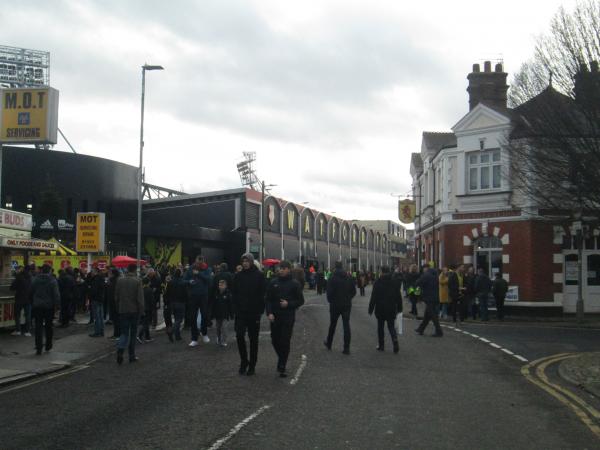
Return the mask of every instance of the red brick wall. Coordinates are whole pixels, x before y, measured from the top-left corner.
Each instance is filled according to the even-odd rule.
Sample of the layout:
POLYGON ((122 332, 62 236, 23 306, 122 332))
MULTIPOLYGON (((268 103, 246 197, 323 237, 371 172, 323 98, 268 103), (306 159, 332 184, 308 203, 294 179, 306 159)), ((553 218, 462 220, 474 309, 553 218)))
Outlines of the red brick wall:
MULTIPOLYGON (((553 284, 553 273, 562 271, 562 265, 553 263, 553 254, 561 252, 560 245, 553 245, 553 229, 552 225, 537 221, 494 222, 490 221, 488 225, 488 235, 492 235, 495 227, 501 229, 497 237, 502 238, 505 234, 509 234, 509 243, 503 246, 503 255, 509 255, 509 263, 503 263, 503 272, 509 274, 510 280, 509 284, 519 286, 519 301, 553 301, 553 292, 560 292, 561 286, 553 284)), ((474 241, 472 229, 477 228, 480 236, 482 232, 481 222, 476 223, 444 225, 439 231, 439 239, 444 249, 443 254, 444 264, 462 264, 464 255, 474 256, 473 245, 463 246, 463 235, 474 241)))

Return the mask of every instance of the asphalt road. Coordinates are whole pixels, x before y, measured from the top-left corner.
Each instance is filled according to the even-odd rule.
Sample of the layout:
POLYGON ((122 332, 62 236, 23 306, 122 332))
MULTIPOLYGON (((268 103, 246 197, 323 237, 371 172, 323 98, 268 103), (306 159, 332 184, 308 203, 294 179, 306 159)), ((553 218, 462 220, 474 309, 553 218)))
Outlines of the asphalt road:
MULTIPOLYGON (((307 304, 298 312, 287 379, 278 379, 265 318, 256 377, 238 376, 238 356, 232 332, 226 349, 212 343, 189 349, 185 342, 170 344, 163 333, 155 333, 156 341, 139 347, 140 362, 117 366, 113 355, 90 364, 87 368, 1 394, 0 422, 4 430, 0 449, 127 449, 142 448, 165 449, 380 449, 395 448, 418 449, 466 448, 479 449, 597 449, 600 443, 569 409, 525 380, 518 360, 466 335, 448 330, 442 339, 415 335, 416 322, 405 319, 400 354, 393 355, 388 337, 386 353, 376 352, 375 320, 366 314, 367 298, 356 298, 352 318, 352 354, 342 355, 341 324, 331 353, 322 344, 328 324, 328 310, 324 299, 307 295, 307 304)), ((518 329, 493 327, 514 334, 518 329)))

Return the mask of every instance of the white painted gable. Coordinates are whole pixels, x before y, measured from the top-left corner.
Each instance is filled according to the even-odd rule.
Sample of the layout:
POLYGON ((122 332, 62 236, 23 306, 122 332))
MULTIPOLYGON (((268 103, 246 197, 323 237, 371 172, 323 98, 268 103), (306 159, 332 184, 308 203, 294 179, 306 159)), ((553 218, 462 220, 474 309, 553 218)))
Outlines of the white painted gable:
POLYGON ((488 107, 481 103, 480 103, 467 114, 456 124, 451 129, 456 135, 467 134, 490 131, 494 129, 503 128, 510 125, 510 118, 488 107))

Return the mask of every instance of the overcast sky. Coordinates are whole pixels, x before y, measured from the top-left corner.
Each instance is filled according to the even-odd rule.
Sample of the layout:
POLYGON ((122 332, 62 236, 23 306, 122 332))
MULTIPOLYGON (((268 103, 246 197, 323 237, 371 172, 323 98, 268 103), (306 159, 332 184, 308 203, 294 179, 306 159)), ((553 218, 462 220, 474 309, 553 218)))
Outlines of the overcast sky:
MULTIPOLYGON (((141 64, 162 64, 166 71, 146 73, 145 163, 147 182, 194 193, 240 187, 236 166, 244 151, 256 151, 259 176, 276 185, 273 194, 345 218, 397 220, 397 202, 390 194, 410 191, 409 154, 420 151, 422 131, 447 131, 468 111, 467 76, 473 63, 502 58, 509 75, 532 55, 536 35, 547 32, 550 20, 561 4, 570 9, 574 1, 441 1, 266 0, 244 1, 214 0, 168 2, 163 0, 43 1, 12 2, 10 8, 0 8, 0 44, 49 51, 51 55, 51 85, 60 91, 59 126, 79 152, 138 165, 141 64)), ((69 150, 61 137, 56 149, 69 150)))

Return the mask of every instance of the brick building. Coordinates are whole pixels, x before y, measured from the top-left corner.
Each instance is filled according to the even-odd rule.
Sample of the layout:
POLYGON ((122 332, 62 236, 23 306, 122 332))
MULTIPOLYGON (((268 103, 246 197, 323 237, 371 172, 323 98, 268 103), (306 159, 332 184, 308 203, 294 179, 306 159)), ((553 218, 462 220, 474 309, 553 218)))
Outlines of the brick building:
MULTIPOLYGON (((413 182, 413 193, 417 203, 417 216, 415 224, 417 258, 420 263, 435 261, 437 266, 456 264, 472 264, 476 268, 483 267, 491 277, 499 271, 511 287, 507 301, 516 306, 551 307, 568 312, 575 312, 577 279, 574 269, 577 265, 577 255, 570 232, 542 217, 534 202, 512 186, 510 176, 510 153, 506 143, 515 138, 515 127, 526 113, 522 105, 512 109, 507 107, 507 76, 500 63, 492 70, 491 62, 485 62, 483 72, 476 63, 468 76, 469 112, 451 127, 451 132, 423 132, 421 152, 412 154, 410 170, 413 182)), ((600 253, 597 232, 591 232, 586 240, 582 263, 585 306, 586 312, 600 312, 600 253)), ((563 96, 550 86, 525 105, 563 96)))

